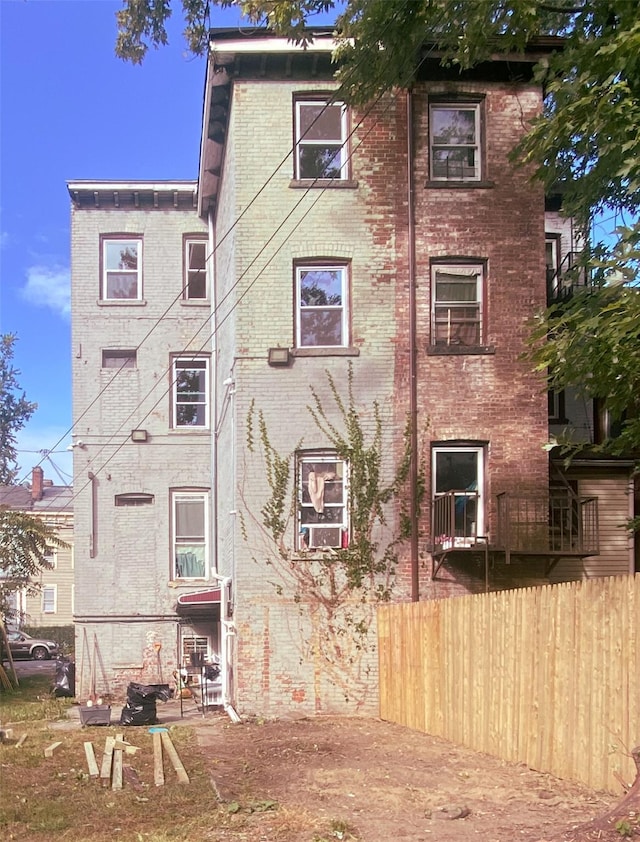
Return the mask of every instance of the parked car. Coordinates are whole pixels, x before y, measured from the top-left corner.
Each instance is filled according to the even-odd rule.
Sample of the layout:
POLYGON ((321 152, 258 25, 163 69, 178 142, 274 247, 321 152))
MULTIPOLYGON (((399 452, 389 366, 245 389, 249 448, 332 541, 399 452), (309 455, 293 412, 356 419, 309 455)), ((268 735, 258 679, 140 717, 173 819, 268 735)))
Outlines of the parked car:
MULTIPOLYGON (((52 640, 35 638, 21 631, 9 631, 7 634, 11 655, 13 659, 20 659, 22 658, 40 660, 46 660, 52 657, 57 657, 60 653, 60 648, 58 644, 52 640)), ((3 660, 7 660, 6 654, 2 651, 2 656, 3 660)))

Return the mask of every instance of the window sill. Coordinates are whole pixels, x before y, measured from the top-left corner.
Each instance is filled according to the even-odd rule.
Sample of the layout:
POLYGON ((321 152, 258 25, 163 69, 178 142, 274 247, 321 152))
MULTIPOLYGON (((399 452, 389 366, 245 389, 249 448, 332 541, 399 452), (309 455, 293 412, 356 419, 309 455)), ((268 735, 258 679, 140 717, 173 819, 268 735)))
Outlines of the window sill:
POLYGON ((100 299, 96 302, 98 306, 114 306, 118 307, 127 306, 146 306, 147 302, 143 299, 100 299))
POLYGON ((298 357, 320 357, 337 356, 346 357, 359 356, 360 352, 359 348, 353 347, 310 347, 308 348, 295 348, 291 350, 291 356, 295 358, 298 357))
POLYGON ((209 427, 179 426, 181 427, 174 427, 170 428, 169 433, 188 434, 192 434, 209 435, 210 431, 209 427))
POLYGON ((455 346, 427 346, 427 356, 448 356, 471 355, 492 355, 496 353, 495 346, 470 346, 459 345, 455 346))
POLYGON ((491 181, 485 181, 481 180, 475 181, 470 180, 466 181, 446 180, 429 180, 425 182, 425 188, 432 189, 475 189, 479 188, 486 189, 490 189, 495 187, 495 182, 491 181))
POLYGON ((323 188, 346 189, 354 189, 358 188, 358 182, 350 179, 292 179, 289 184, 289 188, 298 189, 323 188))
POLYGON ((180 306, 191 307, 195 307, 204 306, 209 307, 210 303, 208 298, 201 299, 180 299, 180 306))

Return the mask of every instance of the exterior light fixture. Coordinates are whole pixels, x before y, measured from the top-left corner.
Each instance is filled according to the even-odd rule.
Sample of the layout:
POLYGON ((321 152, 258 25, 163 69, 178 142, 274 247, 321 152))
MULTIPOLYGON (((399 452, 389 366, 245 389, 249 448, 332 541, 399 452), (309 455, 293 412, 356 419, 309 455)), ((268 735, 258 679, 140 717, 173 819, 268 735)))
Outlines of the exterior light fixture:
POLYGON ((271 366, 288 366, 290 361, 290 354, 288 348, 275 347, 275 348, 268 348, 268 364, 271 366))
POLYGON ((134 429, 131 433, 131 440, 134 442, 146 442, 148 439, 148 435, 147 430, 143 429, 134 429))

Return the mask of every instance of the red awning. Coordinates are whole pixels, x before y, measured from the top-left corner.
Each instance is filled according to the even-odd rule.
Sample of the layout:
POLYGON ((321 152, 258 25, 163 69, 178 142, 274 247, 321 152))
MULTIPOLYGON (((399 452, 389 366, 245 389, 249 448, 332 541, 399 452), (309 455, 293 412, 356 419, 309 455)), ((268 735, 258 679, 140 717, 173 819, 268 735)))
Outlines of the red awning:
POLYGON ((193 593, 185 594, 179 596, 176 608, 177 613, 181 615, 190 615, 197 614, 201 616, 205 613, 209 613, 220 607, 221 597, 221 590, 218 588, 199 591, 193 593))

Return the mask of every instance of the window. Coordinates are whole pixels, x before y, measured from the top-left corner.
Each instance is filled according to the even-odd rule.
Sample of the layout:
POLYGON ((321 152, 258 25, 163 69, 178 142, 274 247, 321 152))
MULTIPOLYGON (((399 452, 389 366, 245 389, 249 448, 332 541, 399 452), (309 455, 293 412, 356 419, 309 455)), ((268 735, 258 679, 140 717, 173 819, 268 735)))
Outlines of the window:
POLYGON ((43 552, 43 557, 46 563, 52 568, 56 567, 57 560, 57 556, 55 547, 47 545, 43 552))
POLYGON ((185 275, 183 285, 183 298, 187 300, 201 300, 207 298, 206 268, 206 258, 207 242, 201 239, 185 239, 185 275))
POLYGON ((448 346, 477 346, 483 343, 482 324, 483 269, 481 265, 446 265, 432 265, 432 297, 433 301, 432 322, 432 344, 448 346))
POLYGON ((42 593, 42 613, 47 614, 56 614, 57 587, 54 585, 43 586, 42 593))
POLYGON ((297 347, 345 347, 347 343, 347 265, 319 265, 296 265, 297 331, 297 347))
POLYGON ((472 104, 438 103, 430 105, 430 131, 431 179, 447 181, 478 181, 481 177, 480 121, 480 103, 472 104))
POLYGON ((207 507, 208 495, 204 492, 175 492, 172 497, 173 548, 174 578, 204 578, 206 573, 208 556, 206 537, 207 533, 207 507))
POLYGON ((137 354, 135 349, 125 350, 115 349, 117 350, 102 350, 102 368, 114 368, 118 369, 129 368, 135 368, 137 361, 137 354))
POLYGON ((432 469, 434 505, 434 539, 437 544, 444 544, 447 540, 450 546, 465 546, 474 543, 477 535, 484 535, 483 485, 483 461, 484 451, 482 447, 474 446, 439 446, 433 448, 433 460, 432 469))
POLYGON ((115 495, 114 502, 116 507, 122 507, 141 506, 153 504, 154 500, 154 496, 151 494, 140 492, 129 492, 126 493, 115 495))
POLYGON ((549 390, 547 394, 548 396, 548 419, 549 423, 566 423, 565 397, 565 391, 561 390, 557 391, 553 390, 549 390))
POLYGON ((298 462, 299 501, 298 517, 299 527, 297 545, 299 550, 333 548, 348 546, 347 497, 347 464, 331 454, 306 454, 299 457, 298 462))
POLYGON ((295 179, 346 179, 348 175, 346 140, 347 134, 347 117, 346 107, 341 103, 333 103, 325 99, 300 99, 295 101, 295 179))
POLYGON ((178 428, 185 427, 204 428, 208 426, 208 359, 175 359, 173 367, 174 427, 178 428))
POLYGON ((103 263, 102 300, 142 300, 142 279, 141 275, 142 257, 142 239, 104 239, 103 244, 103 263))

